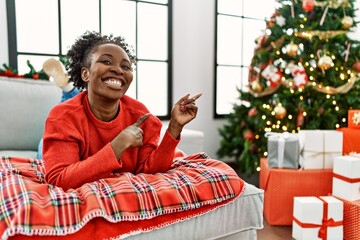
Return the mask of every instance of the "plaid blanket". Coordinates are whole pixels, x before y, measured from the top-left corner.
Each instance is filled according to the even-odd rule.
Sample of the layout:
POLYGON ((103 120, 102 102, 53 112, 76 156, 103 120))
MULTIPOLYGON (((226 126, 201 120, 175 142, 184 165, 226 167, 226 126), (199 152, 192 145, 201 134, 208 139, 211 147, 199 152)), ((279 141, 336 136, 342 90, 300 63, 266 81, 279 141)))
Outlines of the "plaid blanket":
POLYGON ((171 168, 167 173, 147 174, 140 174, 124 173, 113 178, 102 179, 65 192, 61 188, 48 184, 44 180, 44 166, 42 160, 26 158, 2 157, 0 164, 0 235, 3 240, 15 235, 62 236, 72 234, 82 229, 88 223, 96 218, 102 218, 111 223, 127 223, 122 232, 118 233, 118 237, 129 235, 133 232, 152 229, 187 218, 185 213, 189 212, 188 217, 194 216, 191 210, 205 209, 196 213, 201 215, 222 203, 229 202, 242 193, 244 189, 244 183, 230 167, 221 161, 209 159, 205 153, 199 153, 189 156, 175 159, 171 168), (166 221, 159 221, 161 216, 166 216, 166 221), (141 222, 145 223, 146 228, 141 228, 141 222), (127 224, 136 220, 136 224, 127 224))

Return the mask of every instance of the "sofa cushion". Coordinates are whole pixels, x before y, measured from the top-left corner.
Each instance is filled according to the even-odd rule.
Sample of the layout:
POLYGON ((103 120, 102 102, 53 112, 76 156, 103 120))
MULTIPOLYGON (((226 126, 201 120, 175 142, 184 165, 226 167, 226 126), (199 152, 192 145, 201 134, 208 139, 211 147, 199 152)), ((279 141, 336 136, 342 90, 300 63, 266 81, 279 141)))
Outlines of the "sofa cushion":
POLYGON ((38 144, 42 136, 44 127, 44 123, 47 116, 52 107, 61 101, 62 91, 54 83, 44 80, 25 79, 0 77, 0 150, 37 150, 38 144))

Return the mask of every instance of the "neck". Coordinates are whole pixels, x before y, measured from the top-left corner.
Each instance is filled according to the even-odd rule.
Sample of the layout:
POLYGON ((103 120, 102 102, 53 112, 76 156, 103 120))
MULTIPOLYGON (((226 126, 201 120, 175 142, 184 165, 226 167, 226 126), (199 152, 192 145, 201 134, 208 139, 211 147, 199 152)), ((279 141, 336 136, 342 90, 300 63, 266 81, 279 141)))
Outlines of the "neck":
POLYGON ((110 102, 105 102, 97 100, 96 101, 90 98, 89 97, 89 102, 90 108, 93 114, 100 120, 106 122, 108 122, 114 119, 115 119, 118 114, 120 109, 119 100, 114 101, 110 102))

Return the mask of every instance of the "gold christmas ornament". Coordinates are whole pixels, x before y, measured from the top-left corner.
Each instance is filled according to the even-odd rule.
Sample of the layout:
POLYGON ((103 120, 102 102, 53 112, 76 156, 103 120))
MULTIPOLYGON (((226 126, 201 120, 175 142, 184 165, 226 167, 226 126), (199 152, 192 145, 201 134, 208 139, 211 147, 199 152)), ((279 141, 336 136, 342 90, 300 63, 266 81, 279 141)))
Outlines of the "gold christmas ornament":
POLYGON ((262 91, 262 87, 260 83, 258 82, 260 81, 253 81, 251 84, 251 88, 253 91, 258 93, 262 91))
POLYGON ((323 70, 326 70, 332 67, 333 63, 332 59, 330 59, 332 58, 326 55, 325 55, 321 57, 320 57, 318 62, 318 66, 323 70))
POLYGON ((283 119, 286 115, 287 111, 286 110, 282 105, 278 104, 274 109, 275 117, 278 119, 283 119))
POLYGON ((346 16, 342 19, 341 24, 342 22, 342 28, 344 29, 348 29, 353 26, 353 19, 351 17, 347 16, 346 16))
POLYGON ((297 54, 297 50, 298 52, 299 47, 298 45, 293 43, 289 43, 286 47, 286 51, 287 55, 292 56, 296 56, 297 54))

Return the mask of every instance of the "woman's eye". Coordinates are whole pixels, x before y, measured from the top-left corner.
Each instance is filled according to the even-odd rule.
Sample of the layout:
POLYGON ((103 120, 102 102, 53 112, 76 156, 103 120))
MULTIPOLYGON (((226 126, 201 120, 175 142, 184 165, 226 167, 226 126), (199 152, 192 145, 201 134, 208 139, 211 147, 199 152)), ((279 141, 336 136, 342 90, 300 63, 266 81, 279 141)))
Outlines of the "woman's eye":
POLYGON ((121 67, 122 69, 127 71, 131 70, 131 67, 127 65, 121 65, 121 67))
POLYGON ((110 65, 112 63, 108 60, 102 60, 101 62, 107 65, 110 65))

